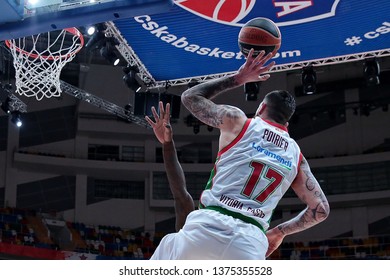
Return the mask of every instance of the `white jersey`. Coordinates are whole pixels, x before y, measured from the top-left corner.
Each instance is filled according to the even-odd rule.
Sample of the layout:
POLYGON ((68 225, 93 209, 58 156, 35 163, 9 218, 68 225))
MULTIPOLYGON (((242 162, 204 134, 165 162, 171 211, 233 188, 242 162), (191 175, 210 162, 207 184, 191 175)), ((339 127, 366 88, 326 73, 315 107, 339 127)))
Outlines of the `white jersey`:
POLYGON ((219 151, 215 164, 206 187, 200 198, 200 209, 212 209, 256 225, 265 232, 268 229, 272 214, 278 203, 296 177, 302 157, 299 146, 289 135, 286 127, 257 117, 252 119, 248 119, 239 135, 227 146, 219 151))

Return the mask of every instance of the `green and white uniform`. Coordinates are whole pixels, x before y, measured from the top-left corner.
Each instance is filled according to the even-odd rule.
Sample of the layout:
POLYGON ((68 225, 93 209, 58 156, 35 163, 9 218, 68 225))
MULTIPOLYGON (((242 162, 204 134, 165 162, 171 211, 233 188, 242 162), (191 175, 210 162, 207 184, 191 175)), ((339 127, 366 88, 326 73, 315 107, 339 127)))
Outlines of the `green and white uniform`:
POLYGON ((253 119, 248 119, 239 135, 227 146, 220 150, 208 183, 200 198, 199 210, 190 213, 182 230, 177 233, 170 234, 163 238, 152 259, 264 259, 268 246, 265 232, 268 228, 274 209, 297 175, 302 157, 299 146, 289 135, 286 127, 257 117, 253 119))

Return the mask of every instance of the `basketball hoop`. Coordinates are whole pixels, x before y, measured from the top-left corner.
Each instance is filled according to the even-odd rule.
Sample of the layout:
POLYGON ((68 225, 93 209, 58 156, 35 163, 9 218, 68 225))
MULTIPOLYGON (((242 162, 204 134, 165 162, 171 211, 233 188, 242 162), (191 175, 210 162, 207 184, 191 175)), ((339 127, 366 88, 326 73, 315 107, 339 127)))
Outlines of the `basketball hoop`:
POLYGON ((15 78, 16 92, 20 94, 29 97, 35 96, 38 101, 45 97, 59 97, 61 93, 60 80, 61 71, 65 64, 71 61, 84 45, 84 38, 77 28, 67 28, 62 30, 34 35, 17 39, 6 40, 6 44, 11 51, 14 59, 13 63, 16 73, 15 78))

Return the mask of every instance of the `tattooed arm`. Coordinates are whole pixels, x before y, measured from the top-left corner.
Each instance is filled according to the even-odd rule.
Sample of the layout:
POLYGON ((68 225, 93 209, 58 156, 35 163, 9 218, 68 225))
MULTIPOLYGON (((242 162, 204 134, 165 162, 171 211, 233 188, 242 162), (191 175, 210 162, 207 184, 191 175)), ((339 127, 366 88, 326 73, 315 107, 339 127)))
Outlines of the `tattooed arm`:
POLYGON ((307 206, 307 207, 294 218, 279 225, 267 232, 267 236, 269 243, 269 247, 266 255, 267 257, 276 249, 280 246, 285 236, 305 230, 323 221, 328 217, 330 210, 328 202, 318 182, 312 173, 308 164, 305 158, 303 158, 298 174, 291 186, 297 195, 307 206))
POLYGON ((235 107, 226 105, 218 105, 210 100, 221 93, 233 88, 238 87, 240 84, 236 81, 234 76, 229 76, 204 83, 193 87, 185 91, 182 95, 181 99, 186 108, 197 118, 204 123, 210 126, 222 129, 226 126, 229 125, 231 120, 246 118, 245 114, 239 109, 235 107))
POLYGON ((253 50, 251 50, 245 63, 234 75, 213 80, 197 85, 185 91, 182 95, 181 99, 184 105, 194 116, 207 125, 224 130, 230 131, 238 126, 238 130, 241 129, 246 119, 246 115, 237 107, 225 105, 218 105, 210 100, 224 92, 242 85, 248 82, 263 81, 268 79, 270 75, 262 75, 266 72, 274 65, 274 63, 264 66, 272 56, 272 53, 264 57, 264 52, 260 53, 256 58, 252 58, 253 50))

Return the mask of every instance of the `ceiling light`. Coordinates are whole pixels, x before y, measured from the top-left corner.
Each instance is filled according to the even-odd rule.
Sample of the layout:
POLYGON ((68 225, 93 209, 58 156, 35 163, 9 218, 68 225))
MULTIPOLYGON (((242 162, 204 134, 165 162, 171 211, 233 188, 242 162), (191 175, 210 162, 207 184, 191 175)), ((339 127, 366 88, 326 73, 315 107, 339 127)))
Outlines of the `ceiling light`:
POLYGON ((304 67, 302 70, 302 79, 303 93, 308 95, 313 94, 316 92, 316 82, 317 80, 316 73, 312 65, 311 65, 304 67))
POLYGON ((200 125, 197 123, 196 122, 193 126, 193 132, 194 134, 198 134, 200 131, 200 125))
POLYGON ((128 66, 123 68, 123 72, 126 74, 123 76, 123 80, 127 87, 134 91, 134 92, 138 92, 140 91, 142 87, 141 86, 137 80, 137 76, 138 70, 135 66, 128 66))
POLYGON ((244 84, 244 91, 246 95, 246 101, 257 101, 258 97, 258 95, 260 87, 260 82, 250 82, 244 84))
POLYGON ((10 103, 10 99, 8 96, 5 100, 0 102, 1 104, 1 108, 6 114, 10 114, 11 113, 9 103, 10 103))
POLYGON ((101 56, 105 58, 111 64, 115 66, 119 65, 120 59, 116 54, 112 48, 112 46, 108 44, 100 49, 100 52, 101 56))
POLYGON ((126 115, 130 115, 131 114, 132 106, 133 108, 132 104, 126 104, 124 107, 125 113, 126 115))
POLYGON ((16 111, 12 112, 11 113, 11 122, 17 126, 17 127, 21 127, 23 123, 22 122, 21 116, 20 112, 16 111))
POLYGON ((94 26, 95 30, 92 34, 90 34, 90 33, 92 30, 89 29, 93 26, 87 28, 87 32, 89 35, 92 35, 88 41, 85 45, 85 47, 87 50, 92 48, 99 49, 104 44, 106 39, 105 32, 104 32, 106 28, 104 24, 101 23, 94 26))
POLYGON ((379 75, 380 73, 380 67, 376 57, 372 57, 374 58, 369 58, 365 60, 364 65, 363 73, 366 80, 366 84, 369 86, 373 86, 381 84, 380 83, 379 75))
POLYGON ((89 35, 93 35, 96 31, 96 27, 94 26, 89 26, 87 29, 87 34, 89 35))

